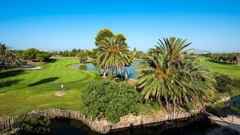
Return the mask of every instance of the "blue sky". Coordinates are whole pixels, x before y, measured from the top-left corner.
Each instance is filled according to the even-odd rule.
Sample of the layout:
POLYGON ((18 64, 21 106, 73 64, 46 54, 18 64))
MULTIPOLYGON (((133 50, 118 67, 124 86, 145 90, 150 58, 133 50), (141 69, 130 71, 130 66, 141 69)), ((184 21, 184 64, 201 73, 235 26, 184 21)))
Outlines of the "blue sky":
POLYGON ((192 43, 191 48, 216 52, 232 52, 240 51, 240 1, 238 0, 159 0, 107 0, 103 1, 91 0, 31 0, 0 0, 0 42, 4 43, 14 49, 24 49, 33 47, 45 50, 62 50, 75 48, 88 49, 95 48, 94 39, 98 31, 103 28, 109 28, 115 33, 123 33, 127 38, 128 43, 131 49, 135 47, 140 50, 147 50, 155 45, 158 39, 164 37, 174 36, 186 39, 192 43))

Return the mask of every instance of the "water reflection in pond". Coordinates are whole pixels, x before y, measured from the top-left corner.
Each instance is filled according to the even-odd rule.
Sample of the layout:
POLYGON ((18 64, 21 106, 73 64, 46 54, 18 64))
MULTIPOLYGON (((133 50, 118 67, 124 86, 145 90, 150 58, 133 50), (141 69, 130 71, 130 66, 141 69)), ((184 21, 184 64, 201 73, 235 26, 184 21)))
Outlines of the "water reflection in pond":
POLYGON ((229 106, 233 107, 238 106, 240 105, 240 96, 236 96, 238 97, 235 97, 232 99, 231 100, 229 103, 229 106))
POLYGON ((72 65, 71 68, 75 70, 85 70, 94 71, 98 71, 98 70, 93 64, 89 63, 85 64, 78 65, 80 64, 76 65, 72 65))
MULTIPOLYGON (((71 68, 77 70, 84 70, 95 71, 99 71, 93 64, 89 63, 85 64, 82 64, 72 65, 71 68)), ((128 77, 131 78, 137 78, 136 69, 137 65, 141 62, 143 61, 134 61, 131 66, 127 67, 126 68, 128 72, 128 77)))
POLYGON ((240 108, 239 110, 240 106, 240 96, 236 96, 238 97, 233 97, 228 103, 224 103, 226 104, 225 107, 224 107, 219 110, 218 109, 218 114, 221 116, 233 115, 237 115, 240 116, 240 110, 239 112, 240 108), (232 109, 235 108, 237 109, 232 109))
MULTIPOLYGON (((170 128, 166 128, 168 124, 164 124, 156 126, 144 127, 140 127, 134 128, 108 134, 109 135, 214 135, 209 133, 214 130, 212 129, 218 130, 219 127, 215 125, 211 125, 206 116, 202 118, 187 124, 180 126, 182 127, 170 128)), ((64 119, 60 118, 62 119, 57 119, 53 120, 52 124, 53 126, 52 134, 55 135, 101 135, 99 134, 91 131, 88 127, 83 125, 81 122, 75 120, 65 119, 64 119)), ((231 133, 227 131, 224 130, 224 132, 220 131, 225 135, 231 135, 231 133)), ((178 123, 173 123, 176 124, 180 124, 178 123)))

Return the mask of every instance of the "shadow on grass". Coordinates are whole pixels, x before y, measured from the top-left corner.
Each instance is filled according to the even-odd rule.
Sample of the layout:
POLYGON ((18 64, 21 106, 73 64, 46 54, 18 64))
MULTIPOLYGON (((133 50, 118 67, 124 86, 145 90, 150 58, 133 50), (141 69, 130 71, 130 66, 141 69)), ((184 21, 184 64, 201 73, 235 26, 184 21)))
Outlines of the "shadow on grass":
POLYGON ((15 69, 17 70, 13 70, 2 72, 0 74, 0 79, 11 77, 19 75, 24 73, 26 71, 19 69, 15 69))
POLYGON ((47 83, 52 82, 60 78, 58 77, 48 77, 50 78, 46 78, 36 82, 28 85, 29 86, 35 86, 47 83))
POLYGON ((15 80, 11 80, 1 81, 0 84, 0 88, 6 87, 17 84, 21 81, 21 79, 17 79, 15 80))
POLYGON ((46 62, 50 63, 54 63, 58 60, 53 58, 51 59, 50 59, 46 62))

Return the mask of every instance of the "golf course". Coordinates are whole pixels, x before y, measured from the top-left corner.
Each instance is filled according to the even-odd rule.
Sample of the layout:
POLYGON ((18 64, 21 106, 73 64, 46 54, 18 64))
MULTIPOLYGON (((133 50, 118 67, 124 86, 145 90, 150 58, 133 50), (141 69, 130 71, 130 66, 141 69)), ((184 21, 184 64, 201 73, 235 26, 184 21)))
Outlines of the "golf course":
MULTIPOLYGON (((38 70, 27 71, 20 69, 13 69, 5 70, 0 73, 1 82, 0 80, 0 116, 12 115, 19 114, 33 110, 37 109, 60 108, 66 109, 81 110, 81 99, 80 97, 82 88, 83 88, 90 82, 95 79, 99 78, 99 73, 85 70, 74 70, 69 67, 70 65, 78 63, 77 58, 73 57, 57 57, 52 59, 49 63, 42 65, 42 69, 38 70), (60 85, 63 85, 64 96, 55 96, 54 94, 62 89, 60 85)), ((201 60, 201 64, 207 67, 212 71, 216 73, 227 75, 231 77, 236 79, 240 78, 240 66, 238 65, 220 64, 205 60, 201 60)))
POLYGON ((88 83, 95 79, 99 77, 98 73, 90 72, 91 71, 75 70, 68 67, 72 64, 78 63, 77 58, 71 57, 67 58, 61 57, 57 58, 52 58, 50 62, 46 64, 42 65, 42 69, 38 70, 27 71, 19 69, 18 68, 14 69, 5 70, 0 73, 0 116, 12 115, 30 111, 35 109, 60 108, 65 108, 70 109, 79 110, 81 105, 81 100, 80 96, 82 88, 88 83), (54 95, 56 92, 61 90, 62 88, 66 95, 58 97, 54 95), (63 85, 63 88, 60 86, 63 85))
POLYGON ((239 65, 223 64, 212 62, 208 60, 203 60, 202 59, 201 64, 207 67, 212 71, 218 73, 229 76, 230 77, 237 79, 240 79, 240 65, 238 64, 239 65))

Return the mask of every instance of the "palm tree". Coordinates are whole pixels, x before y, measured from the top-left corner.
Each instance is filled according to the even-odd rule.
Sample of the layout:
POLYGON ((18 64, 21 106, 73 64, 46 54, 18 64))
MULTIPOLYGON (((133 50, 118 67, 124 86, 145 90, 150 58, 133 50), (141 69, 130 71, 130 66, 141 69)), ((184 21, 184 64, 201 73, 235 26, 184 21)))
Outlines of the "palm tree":
POLYGON ((88 59, 88 55, 86 51, 84 50, 80 50, 76 55, 77 58, 79 58, 80 63, 85 64, 86 64, 88 59))
POLYGON ((6 45, 5 44, 1 44, 0 42, 0 70, 1 68, 5 68, 9 65, 19 64, 18 63, 18 62, 16 58, 16 56, 9 52, 6 45))
POLYGON ((106 38, 103 40, 101 40, 100 44, 97 46, 96 51, 97 55, 96 62, 98 66, 102 71, 104 78, 107 74, 111 73, 116 75, 126 73, 125 70, 125 66, 129 66, 133 61, 133 58, 131 54, 125 41, 119 39, 115 37, 109 37, 111 38, 106 38))
POLYGON ((168 108, 169 105, 177 106, 186 106, 190 102, 194 103, 194 102, 203 104, 209 101, 209 96, 210 92, 214 89, 213 85, 215 81, 214 76, 208 70, 204 68, 198 63, 198 59, 193 55, 188 54, 188 50, 184 51, 190 44, 184 40, 177 38, 171 37, 169 38, 164 38, 158 42, 155 48, 150 49, 148 55, 143 63, 139 65, 137 69, 139 81, 139 87, 142 91, 140 92, 144 95, 145 101, 149 102, 154 100, 168 108))

